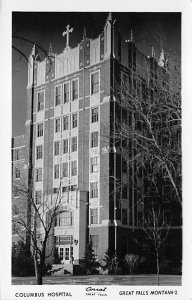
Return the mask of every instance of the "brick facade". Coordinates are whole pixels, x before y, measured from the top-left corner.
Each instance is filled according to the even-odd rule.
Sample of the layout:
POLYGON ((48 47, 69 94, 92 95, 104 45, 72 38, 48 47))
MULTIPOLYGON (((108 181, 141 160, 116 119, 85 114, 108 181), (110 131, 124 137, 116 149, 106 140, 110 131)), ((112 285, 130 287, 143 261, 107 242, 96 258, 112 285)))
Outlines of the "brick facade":
MULTIPOLYGON (((103 33, 95 40, 84 39, 76 48, 65 47, 63 54, 58 55, 51 53, 52 64, 48 58, 41 62, 35 62, 34 91, 32 77, 33 71, 29 64, 28 93, 28 101, 26 129, 26 141, 22 140, 24 146, 26 144, 26 158, 31 155, 29 149, 31 110, 31 100, 34 94, 33 105, 33 143, 32 152, 34 173, 37 168, 42 168, 42 182, 35 182, 35 189, 41 190, 44 198, 54 194, 54 189, 61 186, 64 194, 63 211, 72 213, 76 219, 72 226, 64 225, 57 229, 53 229, 54 237, 49 244, 50 250, 58 236, 72 236, 72 244, 55 244, 65 264, 70 261, 70 255, 74 257, 74 262, 78 264, 83 257, 87 241, 91 237, 97 242, 94 246, 98 259, 102 260, 107 249, 117 247, 117 251, 124 254, 132 249, 131 243, 133 233, 142 230, 137 224, 137 207, 133 192, 128 193, 127 199, 122 199, 122 195, 114 194, 116 179, 120 181, 126 180, 122 172, 122 157, 127 155, 125 150, 119 151, 115 146, 112 134, 112 129, 118 117, 118 109, 121 117, 123 106, 115 95, 114 81, 121 83, 121 77, 123 73, 135 72, 138 77, 144 76, 145 80, 149 80, 150 68, 150 60, 138 51, 132 41, 126 43, 120 39, 117 31, 112 28, 109 18, 105 25, 103 33), (122 209, 128 210, 132 220, 127 226, 122 224, 122 209), (68 175, 65 179, 60 177, 62 163, 68 163, 68 175), (43 148, 43 157, 37 160, 35 148, 41 144, 43 148), (60 103, 56 105, 56 86, 60 86, 60 103), (63 139, 68 139, 68 153, 63 153, 63 139), (54 144, 57 140, 59 144, 59 155, 54 155, 54 144), (73 161, 77 161, 77 171, 73 177, 72 173, 72 165, 73 161), (54 165, 59 165, 59 178, 55 178, 54 165), (43 96, 43 108, 38 110, 38 99, 43 96), (77 136, 77 150, 73 151, 72 140, 77 136), (79 201, 78 208, 70 205, 69 198, 73 201, 79 201), (38 136, 38 127, 42 122, 43 132, 42 136, 38 136), (95 171, 92 171, 91 160, 94 156, 96 162, 95 171), (64 131, 64 116, 68 117, 68 128, 64 131), (91 119, 94 107, 98 113, 97 119, 91 119), (73 127, 73 114, 77 114, 77 126, 73 127), (56 118, 60 120, 58 132, 55 127, 56 118), (65 102, 65 93, 69 88, 69 99, 65 102), (114 49, 111 49, 111 43, 112 33, 114 37, 114 49), (115 227, 117 223, 117 236, 115 242, 115 227), (97 137, 98 132, 98 140, 92 141, 93 137, 97 137), (77 90, 73 87, 77 84, 77 90), (73 189, 77 192, 75 196, 73 189), (69 192, 63 190, 67 188, 69 192), (97 190, 92 191, 93 187, 97 190)), ((21 145, 21 138, 14 139, 14 148, 21 145)), ((158 67, 159 81, 162 77, 162 70, 158 67)))

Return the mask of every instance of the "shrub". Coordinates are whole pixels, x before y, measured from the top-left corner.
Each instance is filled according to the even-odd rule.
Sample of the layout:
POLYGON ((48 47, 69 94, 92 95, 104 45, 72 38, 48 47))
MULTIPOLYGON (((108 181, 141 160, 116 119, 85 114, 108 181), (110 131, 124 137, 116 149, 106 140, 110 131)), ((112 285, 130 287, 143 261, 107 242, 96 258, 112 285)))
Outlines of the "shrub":
POLYGON ((117 255, 117 253, 109 249, 107 249, 105 253, 105 256, 103 260, 105 263, 105 265, 101 267, 105 270, 108 270, 108 274, 121 274, 120 261, 117 255))
POLYGON ((138 266, 139 260, 139 256, 134 254, 126 254, 124 258, 124 260, 126 264, 128 271, 128 273, 132 275, 132 273, 133 275, 135 271, 138 266))
POLYGON ((24 276, 35 275, 34 264, 33 259, 30 252, 26 246, 24 242, 20 241, 19 240, 18 244, 14 244, 12 247, 12 275, 15 276, 24 276))
POLYGON ((85 250, 84 259, 84 264, 86 272, 89 276, 89 274, 94 274, 98 273, 97 269, 100 265, 99 264, 96 260, 93 248, 93 243, 90 241, 87 245, 85 250))
POLYGON ((55 247, 53 255, 53 263, 56 264, 60 264, 61 262, 61 260, 58 253, 57 249, 55 247))

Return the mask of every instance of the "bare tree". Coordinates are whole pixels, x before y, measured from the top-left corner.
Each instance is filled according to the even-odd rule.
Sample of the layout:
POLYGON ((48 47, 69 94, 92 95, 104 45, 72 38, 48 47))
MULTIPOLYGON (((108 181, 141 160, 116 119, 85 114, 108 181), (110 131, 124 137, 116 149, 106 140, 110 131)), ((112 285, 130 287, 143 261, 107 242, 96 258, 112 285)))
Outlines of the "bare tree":
POLYGON ((42 284, 42 278, 45 265, 46 258, 52 255, 54 249, 52 248, 48 251, 47 247, 49 240, 52 236, 52 232, 56 218, 59 213, 62 202, 61 199, 62 195, 59 187, 57 194, 42 197, 36 193, 32 184, 27 188, 24 182, 20 182, 20 185, 17 185, 17 192, 21 200, 22 205, 17 212, 18 213, 13 212, 13 219, 12 217, 13 226, 16 226, 19 236, 22 240, 26 241, 26 237, 28 237, 30 241, 30 245, 34 261, 35 271, 38 286, 42 284), (30 205, 30 217, 28 214, 28 208, 30 205))
MULTIPOLYGON (((124 73, 121 77, 115 81, 114 93, 116 97, 117 101, 115 121, 113 136, 116 141, 116 146, 124 148, 130 154, 127 160, 129 171, 129 177, 132 183, 134 182, 135 188, 139 188, 139 179, 141 179, 140 185, 143 185, 142 178, 146 178, 156 186, 160 177, 171 185, 175 195, 175 199, 180 205, 182 201, 181 196, 181 107, 180 78, 179 73, 175 72, 173 77, 165 63, 164 67, 158 66, 157 61, 153 58, 149 58, 145 65, 140 68, 140 74, 145 72, 145 76, 139 75, 133 70, 124 73)), ((145 194, 143 189, 140 193, 145 194)))
POLYGON ((124 259, 129 271, 129 274, 133 275, 134 273, 135 268, 139 260, 139 256, 137 255, 130 254, 126 254, 124 258, 124 259))
POLYGON ((144 226, 143 230, 144 230, 146 236, 146 240, 149 242, 149 246, 151 250, 151 254, 155 255, 156 259, 156 265, 157 281, 157 285, 159 285, 159 274, 160 270, 159 266, 160 260, 160 254, 162 254, 168 244, 167 240, 168 238, 169 230, 170 226, 163 217, 162 210, 159 208, 155 209, 153 206, 148 212, 146 215, 144 222, 144 226))

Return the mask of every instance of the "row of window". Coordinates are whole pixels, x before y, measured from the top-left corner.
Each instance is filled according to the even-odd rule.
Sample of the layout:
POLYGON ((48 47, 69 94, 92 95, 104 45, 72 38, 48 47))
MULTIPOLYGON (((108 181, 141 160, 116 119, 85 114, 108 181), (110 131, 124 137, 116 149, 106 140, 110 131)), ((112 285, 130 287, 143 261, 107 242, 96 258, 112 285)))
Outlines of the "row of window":
MULTIPOLYGON (((63 131, 68 130, 69 130, 70 126, 69 119, 70 121, 69 115, 65 115, 67 116, 63 116, 62 119, 59 117, 55 119, 55 131, 56 133, 61 131, 61 127, 63 131), (62 122, 62 128, 61 125, 61 120, 62 122)), ((98 122, 99 118, 99 108, 97 107, 91 109, 91 123, 93 123, 98 122)), ((73 113, 72 116, 71 128, 76 128, 78 124, 78 118, 77 113, 73 113)), ((42 137, 44 134, 43 127, 43 123, 39 123, 38 125, 37 123, 37 137, 42 137)), ((19 154, 17 154, 17 158, 18 156, 19 158, 19 154)), ((18 158, 15 160, 20 159, 18 158)))
MULTIPOLYGON (((60 147, 62 147, 62 154, 70 153, 69 152, 69 142, 70 140, 68 139, 63 139, 62 144, 61 141, 55 141, 54 144, 54 156, 56 156, 60 155, 60 147)), ((76 152, 77 150, 77 137, 75 136, 76 137, 72 137, 71 140, 71 152, 76 152)))
POLYGON ((69 162, 71 163, 65 162, 61 164, 62 165, 56 164, 54 166, 54 179, 65 178, 63 177, 68 177, 70 173, 70 165, 71 167, 71 176, 76 176, 77 174, 77 162, 76 160, 74 161, 69 162))
MULTIPOLYGON (((71 152, 73 152, 77 151, 77 138, 76 136, 69 139, 63 139, 61 143, 61 141, 55 141, 54 144, 54 156, 56 156, 60 155, 60 149, 62 152, 62 154, 66 154, 69 153, 69 149, 71 149, 71 152), (70 139, 71 141, 71 148, 70 145, 70 139), (62 149, 59 148, 62 147, 62 149)), ((91 137, 90 146, 91 148, 98 147, 98 132, 93 132, 91 133, 91 137)), ((36 146, 39 147, 41 146, 36 146)))
MULTIPOLYGON (((70 129, 70 125, 69 120, 70 120, 69 115, 66 115, 61 118, 59 117, 55 119, 55 131, 56 133, 61 131, 61 127, 63 129, 63 131, 68 130, 70 129), (61 125, 61 121, 63 121, 63 122, 62 126, 61 125)), ((98 122, 99 116, 99 108, 97 107, 91 109, 91 123, 93 123, 98 122)), ((73 113, 72 115, 71 128, 77 128, 78 122, 78 118, 77 113, 73 113)), ((37 136, 41 136, 39 135, 37 134, 37 136)), ((38 134, 38 129, 37 132, 38 134)))
POLYGON ((64 211, 60 213, 59 213, 56 218, 55 225, 56 226, 72 226, 73 224, 73 216, 72 212, 68 211, 64 211))
MULTIPOLYGON (((69 128, 69 116, 67 115, 68 116, 63 116, 63 131, 68 130, 69 128)), ((55 131, 56 133, 61 131, 61 118, 59 117, 55 119, 55 131)), ((70 127, 75 128, 77 127, 77 113, 73 113, 75 114, 72 114, 72 124, 71 124, 72 126, 70 127)))
MULTIPOLYGON (((54 102, 55 106, 57 106, 63 103, 68 103, 66 102, 77 100, 79 97, 79 79, 77 78, 71 81, 68 81, 62 84, 57 85, 55 88, 54 102)), ((91 79, 90 85, 91 83, 90 94, 92 95, 99 92, 99 88, 100 76, 99 70, 95 72, 90 74, 90 81, 91 79)), ((45 110, 44 109, 45 92, 44 90, 37 92, 37 111, 45 110)))
MULTIPOLYGON (((163 213, 163 221, 164 225, 171 225, 172 223, 172 214, 170 210, 164 210, 163 213)), ((144 226, 144 212, 142 211, 138 211, 137 213, 137 217, 135 221, 136 224, 134 225, 138 226, 144 226)), ((122 209, 122 218, 121 216, 122 224, 125 225, 130 225, 129 222, 130 224, 128 213, 128 209, 122 209)), ((130 213, 132 213, 131 210, 130 213)), ((131 215, 130 218, 131 220, 131 215)))
MULTIPOLYGON (((54 156, 56 156, 60 155, 60 146, 63 146, 62 147, 62 154, 65 154, 69 153, 69 139, 63 139, 62 144, 63 145, 61 145, 61 141, 55 141, 54 144, 54 156)), ((44 158, 43 157, 43 145, 40 145, 36 146, 36 160, 44 158)), ((73 152, 77 151, 77 137, 72 137, 71 140, 71 152, 73 152)))
MULTIPOLYGON (((70 168, 71 170, 71 176, 76 176, 77 174, 77 162, 76 160, 74 161, 69 162, 71 163, 65 162, 63 162, 63 163, 59 165, 60 164, 55 164, 54 167, 54 179, 64 178, 69 176, 70 172, 70 168)), ((98 172, 98 157, 96 156, 90 158, 90 171, 91 173, 95 173, 98 172)))

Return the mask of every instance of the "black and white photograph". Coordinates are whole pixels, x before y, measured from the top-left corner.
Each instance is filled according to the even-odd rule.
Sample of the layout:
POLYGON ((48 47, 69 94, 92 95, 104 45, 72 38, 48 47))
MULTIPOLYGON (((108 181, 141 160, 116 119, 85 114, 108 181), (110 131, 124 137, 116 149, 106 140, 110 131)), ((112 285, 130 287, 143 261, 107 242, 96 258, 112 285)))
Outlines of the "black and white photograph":
POLYGON ((182 287, 185 246, 183 193, 183 152, 183 125, 182 29, 183 15, 181 10, 131 10, 127 8, 123 10, 83 10, 84 6, 78 10, 53 9, 29 10, 11 10, 11 64, 10 85, 11 91, 10 166, 10 201, 9 236, 10 285, 13 290, 11 299, 72 298, 80 286, 82 299, 106 297, 143 297, 173 299, 178 297, 182 287))

